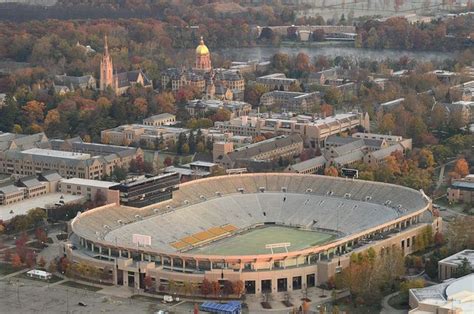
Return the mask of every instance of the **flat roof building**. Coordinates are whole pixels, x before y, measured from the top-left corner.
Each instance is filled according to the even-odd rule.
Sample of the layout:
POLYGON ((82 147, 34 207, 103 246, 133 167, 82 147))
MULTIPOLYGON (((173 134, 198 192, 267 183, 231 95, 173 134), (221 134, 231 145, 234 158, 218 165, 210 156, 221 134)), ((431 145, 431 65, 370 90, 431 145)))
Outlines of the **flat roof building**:
POLYGON ((464 179, 453 180, 450 187, 447 190, 447 197, 450 202, 459 202, 469 204, 469 203, 474 204, 474 174, 468 174, 464 179))
MULTIPOLYGON (((464 261, 467 261, 472 269, 474 270, 474 250, 466 249, 450 256, 438 262, 438 276, 440 280, 445 280, 451 278, 456 277, 456 272, 458 268, 462 265, 464 261)), ((473 293, 474 291, 474 285, 473 287, 473 293)))
POLYGON ((105 203, 109 204, 112 203, 119 204, 120 201, 119 196, 119 192, 110 188, 119 185, 119 183, 107 181, 94 180, 78 178, 71 178, 69 179, 63 179, 59 182, 58 187, 58 192, 67 194, 78 195, 84 196, 88 201, 95 201, 99 203, 105 203))
POLYGON ((110 187, 113 190, 119 190, 120 203, 126 206, 137 207, 141 207, 171 199, 173 191, 178 188, 179 181, 179 177, 178 173, 169 173, 156 176, 145 175, 137 177, 131 180, 127 180, 117 185, 110 187))
POLYGON ((361 126, 366 130, 370 130, 369 118, 368 114, 353 112, 326 117, 322 117, 303 115, 290 115, 292 114, 266 116, 262 115, 258 116, 244 116, 225 122, 215 123, 216 128, 230 132, 236 135, 249 136, 253 137, 267 133, 282 135, 299 134, 304 140, 307 145, 313 148, 321 146, 327 137, 361 126))

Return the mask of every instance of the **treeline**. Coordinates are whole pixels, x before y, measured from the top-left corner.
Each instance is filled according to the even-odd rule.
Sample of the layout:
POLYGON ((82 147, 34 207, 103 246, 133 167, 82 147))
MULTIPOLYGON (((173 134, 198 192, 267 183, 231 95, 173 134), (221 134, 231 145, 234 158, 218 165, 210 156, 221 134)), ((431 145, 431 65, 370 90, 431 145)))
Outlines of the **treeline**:
POLYGON ((160 15, 160 11, 156 9, 152 11, 147 8, 136 8, 132 10, 125 8, 118 8, 112 9, 108 7, 96 7, 92 8, 83 4, 72 6, 54 5, 56 6, 46 6, 26 5, 14 3, 2 3, 0 6, 0 20, 15 22, 24 22, 34 20, 39 20, 56 19, 60 20, 81 19, 98 19, 105 18, 109 19, 132 18, 152 18, 160 15))
POLYGON ((468 37, 472 38, 472 34, 474 29, 474 16, 468 15, 446 20, 436 20, 429 23, 409 23, 405 18, 399 17, 391 18, 383 22, 372 20, 366 22, 358 27, 355 45, 360 48, 383 49, 425 50, 457 50, 463 48, 468 37))

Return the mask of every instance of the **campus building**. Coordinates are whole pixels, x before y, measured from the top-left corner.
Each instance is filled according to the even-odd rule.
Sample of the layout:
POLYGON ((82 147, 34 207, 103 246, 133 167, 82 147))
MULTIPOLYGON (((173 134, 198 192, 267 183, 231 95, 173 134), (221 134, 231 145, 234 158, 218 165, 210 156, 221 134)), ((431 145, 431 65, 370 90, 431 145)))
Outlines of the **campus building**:
POLYGON ((297 79, 291 78, 287 78, 285 74, 283 73, 272 73, 274 74, 264 75, 266 76, 257 77, 256 81, 257 83, 262 85, 269 90, 275 90, 288 91, 290 90, 290 86, 294 85, 298 85, 299 87, 299 82, 297 79))
POLYGON ((474 174, 468 174, 465 178, 457 180, 453 180, 453 181, 447 191, 447 197, 450 202, 455 202, 455 203, 459 202, 469 204, 469 203, 474 204, 474 174))
POLYGON ((303 115, 277 115, 243 116, 224 122, 216 122, 215 127, 221 130, 231 132, 235 135, 249 136, 253 137, 267 133, 278 135, 284 135, 299 134, 305 142, 306 146, 314 148, 323 146, 325 141, 329 136, 334 135, 360 127, 366 130, 370 130, 369 117, 367 113, 352 112, 326 117, 322 117, 303 115))
POLYGON ((269 107, 273 108, 276 107, 281 110, 295 112, 302 112, 302 113, 310 111, 314 105, 320 104, 320 93, 318 92, 305 93, 301 92, 292 92, 275 90, 263 94, 260 99, 261 106, 269 107))
POLYGON ((442 283, 423 288, 411 289, 409 291, 409 303, 411 310, 407 313, 412 314, 424 314, 428 313, 447 314, 469 314, 473 312, 474 304, 474 292, 473 290, 474 274, 470 274, 457 279, 452 278, 444 281, 442 283))
POLYGON ((279 136, 259 142, 251 144, 234 149, 232 142, 218 142, 213 144, 213 161, 219 165, 226 169, 247 167, 249 163, 256 162, 260 163, 265 162, 269 162, 281 159, 285 159, 292 158, 299 155, 303 150, 303 140, 300 135, 296 134, 285 136, 286 135, 279 136))

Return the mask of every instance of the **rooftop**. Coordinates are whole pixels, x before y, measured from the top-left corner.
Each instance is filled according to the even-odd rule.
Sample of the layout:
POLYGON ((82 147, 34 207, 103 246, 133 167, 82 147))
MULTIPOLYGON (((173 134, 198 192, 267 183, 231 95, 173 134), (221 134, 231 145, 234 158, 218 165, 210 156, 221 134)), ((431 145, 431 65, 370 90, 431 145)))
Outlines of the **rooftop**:
POLYGON ((0 206, 0 220, 8 221, 12 218, 17 215, 23 215, 27 213, 30 209, 38 208, 44 208, 49 206, 53 206, 54 204, 59 202, 61 198, 65 203, 69 203, 81 200, 83 196, 69 194, 53 193, 49 193, 42 196, 37 197, 23 200, 23 201, 7 205, 0 206))
POLYGON ((46 156, 60 158, 69 159, 82 160, 86 160, 91 158, 90 154, 77 153, 73 152, 61 151, 47 149, 33 148, 21 152, 24 154, 28 154, 42 156, 46 156))
POLYGON ((80 185, 95 187, 100 188, 108 188, 112 186, 118 185, 118 183, 114 182, 106 181, 94 180, 78 178, 71 178, 69 179, 62 179, 61 181, 62 183, 80 185))
POLYGON ((464 181, 453 181, 451 185, 453 188, 458 189, 470 190, 474 190, 474 182, 464 181))
POLYGON ((474 250, 463 250, 440 261, 438 262, 444 264, 457 265, 457 266, 461 265, 463 260, 467 259, 471 266, 471 268, 474 268, 474 250))

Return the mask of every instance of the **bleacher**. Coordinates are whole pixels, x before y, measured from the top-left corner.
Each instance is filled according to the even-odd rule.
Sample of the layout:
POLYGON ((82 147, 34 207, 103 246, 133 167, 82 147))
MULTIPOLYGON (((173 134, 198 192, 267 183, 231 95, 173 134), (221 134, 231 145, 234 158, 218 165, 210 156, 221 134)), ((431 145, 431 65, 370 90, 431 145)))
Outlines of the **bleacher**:
POLYGON ((426 207, 427 203, 420 192, 403 187, 367 181, 352 180, 322 176, 272 173, 270 174, 250 174, 214 177, 182 184, 170 201, 143 209, 139 209, 117 206, 95 210, 80 216, 73 224, 73 230, 78 234, 91 239, 102 239, 114 243, 132 244, 132 233, 151 235, 153 248, 165 252, 172 252, 211 241, 223 235, 261 223, 269 222, 334 230, 347 235, 388 222, 403 215, 426 207), (287 192, 282 192, 282 188, 286 188, 287 192))

